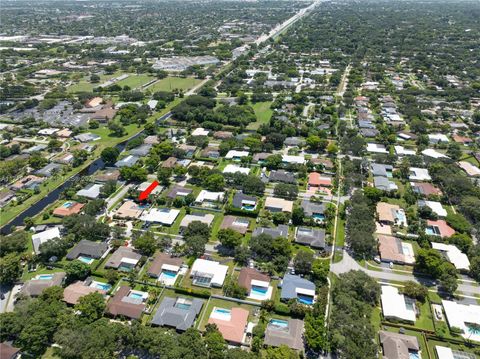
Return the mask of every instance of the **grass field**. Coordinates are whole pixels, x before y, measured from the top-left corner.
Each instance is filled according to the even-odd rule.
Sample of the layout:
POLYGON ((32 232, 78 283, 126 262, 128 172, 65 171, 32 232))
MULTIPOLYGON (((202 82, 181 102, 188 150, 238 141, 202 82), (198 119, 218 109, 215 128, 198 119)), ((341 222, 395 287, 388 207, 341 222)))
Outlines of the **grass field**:
POLYGON ((273 113, 272 109, 270 109, 271 101, 266 101, 268 102, 259 102, 252 105, 253 108, 255 112, 256 118, 257 116, 257 121, 248 125, 247 129, 254 130, 258 129, 261 125, 269 122, 271 117, 273 113))
POLYGON ((95 87, 104 82, 112 78, 117 77, 123 74, 123 73, 124 72, 120 71, 115 72, 115 73, 107 75, 105 74, 99 75, 100 79, 99 83, 93 84, 89 81, 90 77, 91 76, 86 76, 77 83, 72 85, 68 87, 67 92, 71 93, 86 92, 92 92, 94 87, 95 87))
POLYGON ((124 86, 128 86, 132 89, 134 89, 138 88, 147 83, 155 79, 153 77, 146 74, 140 74, 136 75, 132 73, 129 77, 123 80, 117 82, 116 84, 122 87, 124 86))
POLYGON ((147 88, 149 90, 153 93, 159 91, 167 91, 169 92, 175 89, 189 90, 201 82, 201 80, 190 77, 185 78, 177 77, 167 77, 155 83, 147 88))

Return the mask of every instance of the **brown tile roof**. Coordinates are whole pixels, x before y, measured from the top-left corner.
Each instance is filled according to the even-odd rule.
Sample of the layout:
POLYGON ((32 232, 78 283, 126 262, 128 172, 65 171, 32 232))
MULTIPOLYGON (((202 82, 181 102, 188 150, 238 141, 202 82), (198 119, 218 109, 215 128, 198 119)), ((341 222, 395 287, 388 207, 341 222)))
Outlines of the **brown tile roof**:
POLYGON ((409 351, 419 351, 420 347, 418 341, 418 340, 415 336, 411 336, 395 333, 384 331, 380 331, 379 334, 380 338, 380 342, 383 348, 383 357, 390 359, 410 359, 409 351))
POLYGON ((249 292, 251 289, 251 281, 254 280, 262 281, 266 282, 270 282, 271 279, 268 275, 264 274, 253 268, 242 268, 239 274, 238 280, 238 284, 243 287, 247 289, 249 292))
POLYGON ((236 307, 231 309, 231 316, 229 321, 223 320, 216 318, 209 318, 208 323, 217 325, 218 329, 226 341, 233 343, 241 344, 243 340, 244 332, 248 321, 249 311, 241 308, 236 307))
POLYGON ((161 166, 161 167, 166 168, 172 168, 176 165, 177 161, 177 158, 173 157, 170 157, 164 161, 161 166))
POLYGON ((389 222, 393 223, 395 222, 395 218, 393 212, 393 210, 398 210, 401 208, 397 205, 395 205, 384 202, 378 202, 376 210, 378 214, 379 220, 379 221, 384 222, 389 222))
POLYGON ((145 304, 137 304, 133 302, 125 301, 124 299, 129 293, 131 289, 129 286, 121 286, 115 294, 110 300, 107 305, 107 312, 114 316, 121 315, 133 319, 139 319, 141 316, 145 308, 145 304))
POLYGON ((5 342, 1 342, 3 343, 0 343, 0 359, 11 359, 16 358, 16 356, 20 351, 20 349, 12 346, 11 344, 5 342))
POLYGON ((71 202, 71 203, 67 208, 64 204, 56 208, 53 212, 53 216, 64 217, 69 216, 74 214, 78 214, 84 206, 84 204, 79 203, 75 202, 71 202))
POLYGON ((64 290, 64 301, 69 304, 73 305, 77 304, 79 299, 84 296, 94 292, 97 292, 105 296, 106 291, 96 288, 85 285, 84 282, 78 281, 68 286, 64 290))
POLYGON ((398 263, 408 263, 409 261, 403 253, 402 246, 402 241, 398 238, 391 236, 380 235, 378 238, 378 243, 380 256, 383 261, 398 263))
POLYGON ((156 254, 154 259, 148 270, 148 273, 150 276, 159 277, 162 271, 162 267, 165 263, 166 264, 172 265, 180 267, 183 263, 183 260, 180 258, 172 257, 171 255, 164 253, 160 253, 156 254))
POLYGON ((115 169, 113 170, 109 170, 98 174, 94 176, 95 181, 100 182, 105 182, 113 180, 113 181, 117 181, 120 176, 120 171, 115 169))
POLYGON ((106 107, 96 111, 93 115, 92 113, 91 119, 102 120, 110 120, 114 118, 117 112, 117 110, 112 108, 106 107))
POLYGON ((452 137, 452 139, 456 142, 465 144, 470 143, 474 142, 473 141, 470 137, 463 136, 457 135, 459 134, 454 134, 452 137))
POLYGON ((415 189, 416 187, 416 191, 426 196, 435 195, 441 195, 442 193, 439 189, 430 183, 426 182, 412 182, 411 184, 415 189))
POLYGON ((454 235, 455 234, 455 230, 448 225, 445 220, 427 220, 427 226, 434 226, 438 228, 442 237, 450 237, 454 235))
MULTIPOLYGON (((227 229, 229 228, 233 230, 242 234, 245 234, 248 230, 249 224, 247 225, 239 225, 235 223, 238 220, 244 218, 228 215, 226 216, 225 216, 220 227, 220 229, 227 229)), ((244 220, 248 221, 248 218, 244 220)))

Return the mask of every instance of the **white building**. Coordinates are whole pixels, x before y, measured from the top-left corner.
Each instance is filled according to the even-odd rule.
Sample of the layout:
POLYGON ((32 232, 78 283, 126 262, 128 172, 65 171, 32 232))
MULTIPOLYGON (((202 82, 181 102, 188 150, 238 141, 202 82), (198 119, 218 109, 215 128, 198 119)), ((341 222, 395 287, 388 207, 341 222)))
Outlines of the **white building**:
POLYGON ((443 207, 441 203, 436 201, 430 201, 424 200, 426 201, 422 201, 425 205, 429 207, 437 216, 442 217, 446 217, 448 213, 447 212, 443 207))
POLYGON ((383 314, 385 318, 393 318, 402 320, 414 323, 416 319, 415 305, 414 301, 410 299, 399 293, 396 287, 386 285, 381 287, 381 302, 383 314))
POLYGON ((397 145, 398 146, 394 146, 395 152, 398 156, 409 156, 417 154, 415 150, 406 149, 404 146, 397 145))
POLYGON ((197 203, 201 204, 205 202, 218 202, 223 200, 224 198, 224 192, 213 192, 206 190, 201 190, 195 201, 197 203))
POLYGON ((208 136, 209 132, 210 131, 203 128, 197 128, 190 134, 193 136, 208 136))
POLYGON ((436 159, 441 158, 447 158, 449 157, 433 149, 426 149, 422 151, 422 153, 424 156, 436 159))
POLYGON ((41 232, 37 233, 33 235, 32 236, 32 240, 35 253, 38 254, 40 253, 39 249, 40 245, 49 241, 52 239, 56 238, 60 238, 61 236, 59 227, 53 227, 41 232))
POLYGON ((140 219, 146 222, 157 223, 168 226, 172 225, 179 214, 180 210, 176 209, 162 208, 153 208, 143 213, 140 219))
POLYGON ((243 157, 246 157, 250 154, 248 153, 250 152, 246 151, 231 150, 225 155, 225 159, 228 159, 239 160, 243 157))
POLYGON ((435 143, 433 144, 440 143, 448 143, 449 141, 448 137, 447 136, 443 134, 438 133, 436 134, 429 134, 428 136, 430 144, 431 143, 435 143))
POLYGON ((376 153, 381 153, 388 154, 388 152, 385 146, 381 144, 369 143, 367 143, 367 152, 376 153))
POLYGON ((250 168, 243 167, 233 164, 229 164, 224 168, 223 173, 238 173, 236 172, 242 173, 248 175, 250 171, 250 168))
POLYGON ((445 256, 448 261, 454 265, 457 270, 463 270, 468 271, 470 267, 470 263, 467 255, 462 252, 454 245, 447 244, 436 242, 432 242, 432 248, 439 251, 445 256))
POLYGON ((190 274, 191 279, 192 277, 192 284, 200 286, 209 287, 222 287, 226 276, 228 271, 228 266, 222 265, 218 262, 201 259, 196 259, 193 265, 190 274))
POLYGON ((285 155, 282 155, 282 162, 290 164, 303 164, 305 163, 305 159, 304 156, 285 155))
POLYGON ((473 327, 480 325, 480 306, 471 304, 470 305, 462 304, 452 301, 446 300, 442 300, 442 304, 444 309, 447 321, 450 328, 457 328, 461 331, 464 338, 476 341, 480 341, 480 333, 473 327))
POLYGON ((409 179, 412 181, 430 181, 431 177, 427 169, 412 167, 410 167, 409 172, 410 170, 409 179))

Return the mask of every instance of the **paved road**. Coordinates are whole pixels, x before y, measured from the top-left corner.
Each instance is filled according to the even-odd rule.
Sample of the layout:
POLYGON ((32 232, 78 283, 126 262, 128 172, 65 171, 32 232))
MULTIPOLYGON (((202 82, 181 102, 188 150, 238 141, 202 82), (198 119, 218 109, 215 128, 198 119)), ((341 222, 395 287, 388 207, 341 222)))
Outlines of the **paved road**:
MULTIPOLYGON (((365 268, 360 265, 345 251, 343 251, 343 259, 339 262, 332 264, 331 271, 337 275, 348 272, 352 270, 359 270, 363 271, 373 278, 385 281, 399 281, 397 282, 413 281, 427 285, 432 286, 434 282, 432 279, 417 277, 412 274, 401 274, 388 270, 380 271, 370 270, 365 268)), ((467 295, 480 295, 480 287, 469 283, 460 281, 458 285, 458 291, 467 295)))

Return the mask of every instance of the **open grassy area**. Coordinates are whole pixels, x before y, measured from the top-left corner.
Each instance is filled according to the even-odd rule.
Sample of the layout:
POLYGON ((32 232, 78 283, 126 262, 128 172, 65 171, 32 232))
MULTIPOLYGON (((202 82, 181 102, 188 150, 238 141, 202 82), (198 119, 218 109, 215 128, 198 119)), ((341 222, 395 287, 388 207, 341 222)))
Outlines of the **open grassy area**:
POLYGON ((183 78, 179 77, 167 77, 155 83, 147 88, 147 89, 153 93, 159 91, 166 91, 170 92, 174 89, 188 90, 199 84, 202 80, 190 77, 183 78))
POLYGON ((128 78, 122 80, 117 82, 116 84, 122 87, 124 86, 128 86, 132 89, 134 89, 138 88, 147 83, 150 81, 154 80, 155 78, 146 74, 130 74, 128 78))
POLYGON ((71 93, 88 92, 92 92, 94 87, 95 87, 112 78, 117 77, 123 74, 123 72, 121 71, 116 71, 115 73, 111 74, 103 74, 99 75, 100 79, 101 80, 97 83, 91 83, 90 80, 90 76, 86 76, 82 78, 79 82, 72 85, 67 88, 67 92, 71 93))
POLYGON ((256 118, 257 116, 257 121, 248 125, 247 129, 251 130, 255 130, 259 128, 261 125, 269 122, 271 117, 273 113, 272 109, 270 109, 271 101, 266 101, 268 102, 260 102, 253 104, 252 105, 253 108, 255 112, 256 118))

